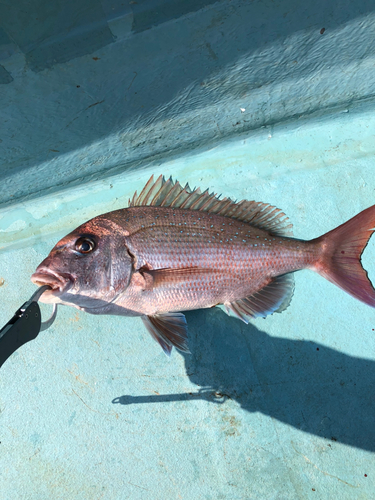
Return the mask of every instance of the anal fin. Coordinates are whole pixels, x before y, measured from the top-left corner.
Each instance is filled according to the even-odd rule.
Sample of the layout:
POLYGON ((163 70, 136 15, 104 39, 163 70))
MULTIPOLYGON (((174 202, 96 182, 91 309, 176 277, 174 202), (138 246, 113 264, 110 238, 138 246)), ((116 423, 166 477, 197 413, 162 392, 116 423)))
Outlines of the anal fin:
POLYGON ((232 311, 236 316, 247 324, 250 318, 265 317, 276 312, 283 312, 289 305, 294 292, 294 278, 292 274, 287 274, 275 278, 266 286, 248 297, 232 302, 224 302, 227 312, 232 311))
POLYGON ((151 335, 160 345, 165 353, 169 356, 173 346, 184 352, 190 353, 188 346, 187 335, 187 323, 184 314, 176 312, 171 313, 167 313, 150 316, 143 316, 141 317, 147 329, 151 335))

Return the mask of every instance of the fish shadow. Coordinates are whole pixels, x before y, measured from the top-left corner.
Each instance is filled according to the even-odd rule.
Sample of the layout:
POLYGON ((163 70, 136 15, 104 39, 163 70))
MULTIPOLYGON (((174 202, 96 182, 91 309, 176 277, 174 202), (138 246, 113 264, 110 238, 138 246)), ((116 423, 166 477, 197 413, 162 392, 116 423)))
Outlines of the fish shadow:
POLYGON ((208 312, 202 311, 187 314, 189 326, 189 343, 193 356, 184 355, 187 373, 191 381, 200 386, 211 387, 217 392, 238 402, 248 412, 260 412, 305 432, 367 450, 375 452, 375 428, 373 418, 375 411, 375 361, 353 357, 312 341, 295 340, 271 336, 257 328, 252 324, 246 325, 216 309, 208 312))
POLYGON ((375 410, 375 361, 353 357, 315 342, 273 337, 257 328, 252 324, 246 325, 217 309, 186 312, 189 328, 189 346, 192 354, 181 353, 185 359, 186 372, 191 381, 202 389, 197 393, 177 394, 154 396, 123 396, 114 399, 113 403, 125 404, 167 402, 200 399, 222 404, 229 398, 235 400, 247 412, 260 412, 305 432, 369 451, 375 451, 375 427, 373 421, 375 410))

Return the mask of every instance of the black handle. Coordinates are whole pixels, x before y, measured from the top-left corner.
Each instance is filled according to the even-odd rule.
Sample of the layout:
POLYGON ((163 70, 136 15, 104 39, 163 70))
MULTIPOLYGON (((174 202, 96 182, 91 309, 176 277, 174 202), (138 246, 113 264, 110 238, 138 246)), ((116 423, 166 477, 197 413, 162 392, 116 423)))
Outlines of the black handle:
POLYGON ((30 302, 28 301, 17 311, 13 317, 0 331, 0 368, 11 354, 24 344, 36 338, 39 333, 41 326, 41 314, 39 306, 37 302, 30 302))

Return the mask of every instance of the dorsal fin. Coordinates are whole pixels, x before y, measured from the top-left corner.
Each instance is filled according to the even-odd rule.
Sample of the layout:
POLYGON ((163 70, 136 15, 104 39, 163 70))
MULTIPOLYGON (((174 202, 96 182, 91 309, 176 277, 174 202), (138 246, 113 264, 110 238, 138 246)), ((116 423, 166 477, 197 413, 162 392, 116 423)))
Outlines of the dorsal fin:
POLYGON ((269 231, 275 235, 284 236, 292 236, 292 225, 287 217, 280 209, 265 203, 243 200, 237 203, 229 198, 221 198, 214 193, 209 193, 207 189, 202 193, 200 188, 191 190, 187 183, 183 188, 178 181, 174 182, 170 177, 167 181, 161 174, 156 181, 151 177, 141 192, 138 196, 136 191, 133 197, 129 202, 129 207, 142 206, 158 206, 180 208, 207 212, 217 214, 235 219, 269 231))

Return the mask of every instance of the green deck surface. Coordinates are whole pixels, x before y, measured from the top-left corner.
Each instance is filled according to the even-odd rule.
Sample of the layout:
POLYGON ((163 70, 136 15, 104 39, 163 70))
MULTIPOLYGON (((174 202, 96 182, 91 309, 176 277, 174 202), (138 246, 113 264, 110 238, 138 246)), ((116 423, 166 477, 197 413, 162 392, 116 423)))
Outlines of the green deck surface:
MULTIPOLYGON (((9 13, 9 6, 0 5, 0 184, 0 325, 4 324, 35 289, 29 278, 59 238, 93 216, 125 206, 135 190, 141 190, 151 174, 160 174, 237 199, 252 199, 278 206, 292 219, 295 237, 312 240, 375 203, 375 99, 374 2, 340 4, 333 2, 181 2, 181 13, 172 2, 158 0, 159 10, 150 2, 96 2, 91 13, 84 0, 68 3, 60 21, 60 3, 42 3, 33 16, 9 13), (76 31, 66 20, 67 13, 75 12, 76 31)), ((0 369, 0 500, 354 500, 375 499, 375 312, 311 271, 297 272, 294 298, 286 311, 246 325, 217 308, 187 313, 191 355, 174 351, 168 360, 137 318, 93 316, 62 306, 52 327, 18 350, 0 369)), ((375 283, 375 238, 363 253, 363 263, 375 283)), ((34 4, 21 0, 19 12, 26 12, 34 4)), ((42 305, 44 318, 52 308, 42 305)))

